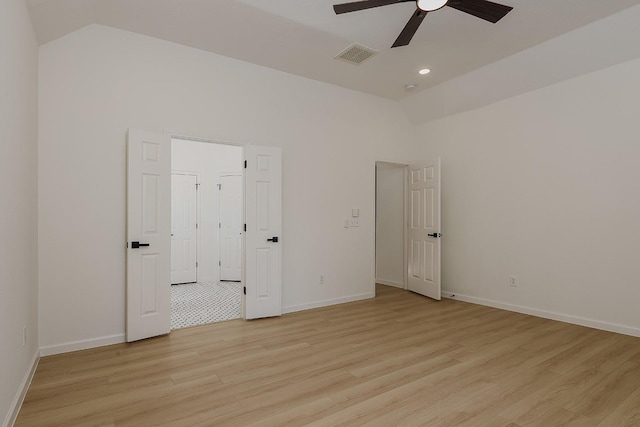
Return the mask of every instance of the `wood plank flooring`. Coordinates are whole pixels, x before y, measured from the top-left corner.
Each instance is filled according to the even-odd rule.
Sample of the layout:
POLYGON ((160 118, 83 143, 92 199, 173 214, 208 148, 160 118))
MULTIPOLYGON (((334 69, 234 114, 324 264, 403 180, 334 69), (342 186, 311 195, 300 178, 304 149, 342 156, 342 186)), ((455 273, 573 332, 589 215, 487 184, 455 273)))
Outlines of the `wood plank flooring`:
POLYGON ((490 427, 523 426, 640 426, 640 339, 452 300, 438 302, 395 288, 378 285, 375 299, 289 314, 281 317, 247 322, 236 320, 174 331, 169 335, 130 344, 122 344, 42 358, 15 426, 457 426, 490 427))

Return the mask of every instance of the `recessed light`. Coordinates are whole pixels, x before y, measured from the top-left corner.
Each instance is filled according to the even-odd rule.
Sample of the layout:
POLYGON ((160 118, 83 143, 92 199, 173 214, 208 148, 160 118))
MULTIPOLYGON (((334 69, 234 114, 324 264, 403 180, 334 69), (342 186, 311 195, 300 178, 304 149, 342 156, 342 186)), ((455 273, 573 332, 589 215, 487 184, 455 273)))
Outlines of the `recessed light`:
POLYGON ((416 89, 417 85, 418 84, 412 83, 408 83, 406 84, 405 85, 405 90, 408 91, 412 91, 416 89))
POLYGON ((426 68, 422 69, 420 69, 419 72, 420 75, 425 75, 430 73, 431 71, 430 69, 426 68))

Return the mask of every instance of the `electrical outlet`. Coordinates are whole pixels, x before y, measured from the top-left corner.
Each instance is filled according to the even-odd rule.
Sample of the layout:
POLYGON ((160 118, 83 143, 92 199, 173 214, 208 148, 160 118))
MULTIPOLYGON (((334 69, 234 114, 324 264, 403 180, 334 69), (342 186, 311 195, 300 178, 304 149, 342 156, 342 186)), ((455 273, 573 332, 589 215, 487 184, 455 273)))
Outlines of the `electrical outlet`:
POLYGON ((344 220, 344 228, 349 228, 350 226, 350 221, 348 218, 344 220))
POLYGON ((510 278, 510 282, 509 283, 511 287, 518 287, 517 281, 515 276, 511 276, 510 278))
POLYGON ((325 277, 322 275, 320 275, 319 280, 319 284, 324 284, 325 282, 325 277))
POLYGON ((352 227, 358 227, 360 226, 360 222, 359 218, 351 218, 350 225, 352 227))
POLYGON ((27 339, 27 328, 25 324, 23 327, 22 345, 24 347, 26 345, 27 339))

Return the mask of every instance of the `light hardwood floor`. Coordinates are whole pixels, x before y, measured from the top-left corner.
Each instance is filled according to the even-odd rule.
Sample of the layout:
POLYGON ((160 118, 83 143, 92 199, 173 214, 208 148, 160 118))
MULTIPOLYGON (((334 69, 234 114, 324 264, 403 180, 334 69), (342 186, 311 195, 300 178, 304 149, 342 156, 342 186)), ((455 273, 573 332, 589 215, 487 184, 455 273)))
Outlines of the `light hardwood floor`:
POLYGON ((378 285, 375 299, 289 314, 281 317, 248 322, 237 320, 174 331, 170 335, 130 344, 122 344, 42 358, 15 426, 165 426, 293 426, 298 425, 329 426, 350 425, 403 426, 640 426, 640 339, 451 300, 438 302, 395 288, 378 285))

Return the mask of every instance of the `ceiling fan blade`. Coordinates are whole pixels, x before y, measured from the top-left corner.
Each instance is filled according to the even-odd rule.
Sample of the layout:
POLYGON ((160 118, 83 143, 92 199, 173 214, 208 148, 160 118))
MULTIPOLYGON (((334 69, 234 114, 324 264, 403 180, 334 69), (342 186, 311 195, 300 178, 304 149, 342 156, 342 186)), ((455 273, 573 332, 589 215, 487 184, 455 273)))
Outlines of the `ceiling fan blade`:
POLYGON ((513 9, 513 7, 496 3, 486 0, 451 0, 446 4, 448 6, 461 11, 493 23, 497 22, 513 9))
POLYGON ((428 12, 424 11, 420 9, 416 9, 416 10, 392 46, 392 48, 408 45, 411 40, 428 12))
POLYGON ((413 0, 361 0, 357 1, 348 3, 334 5, 333 7, 336 14, 340 14, 357 11, 383 6, 410 1, 415 1, 413 0))

